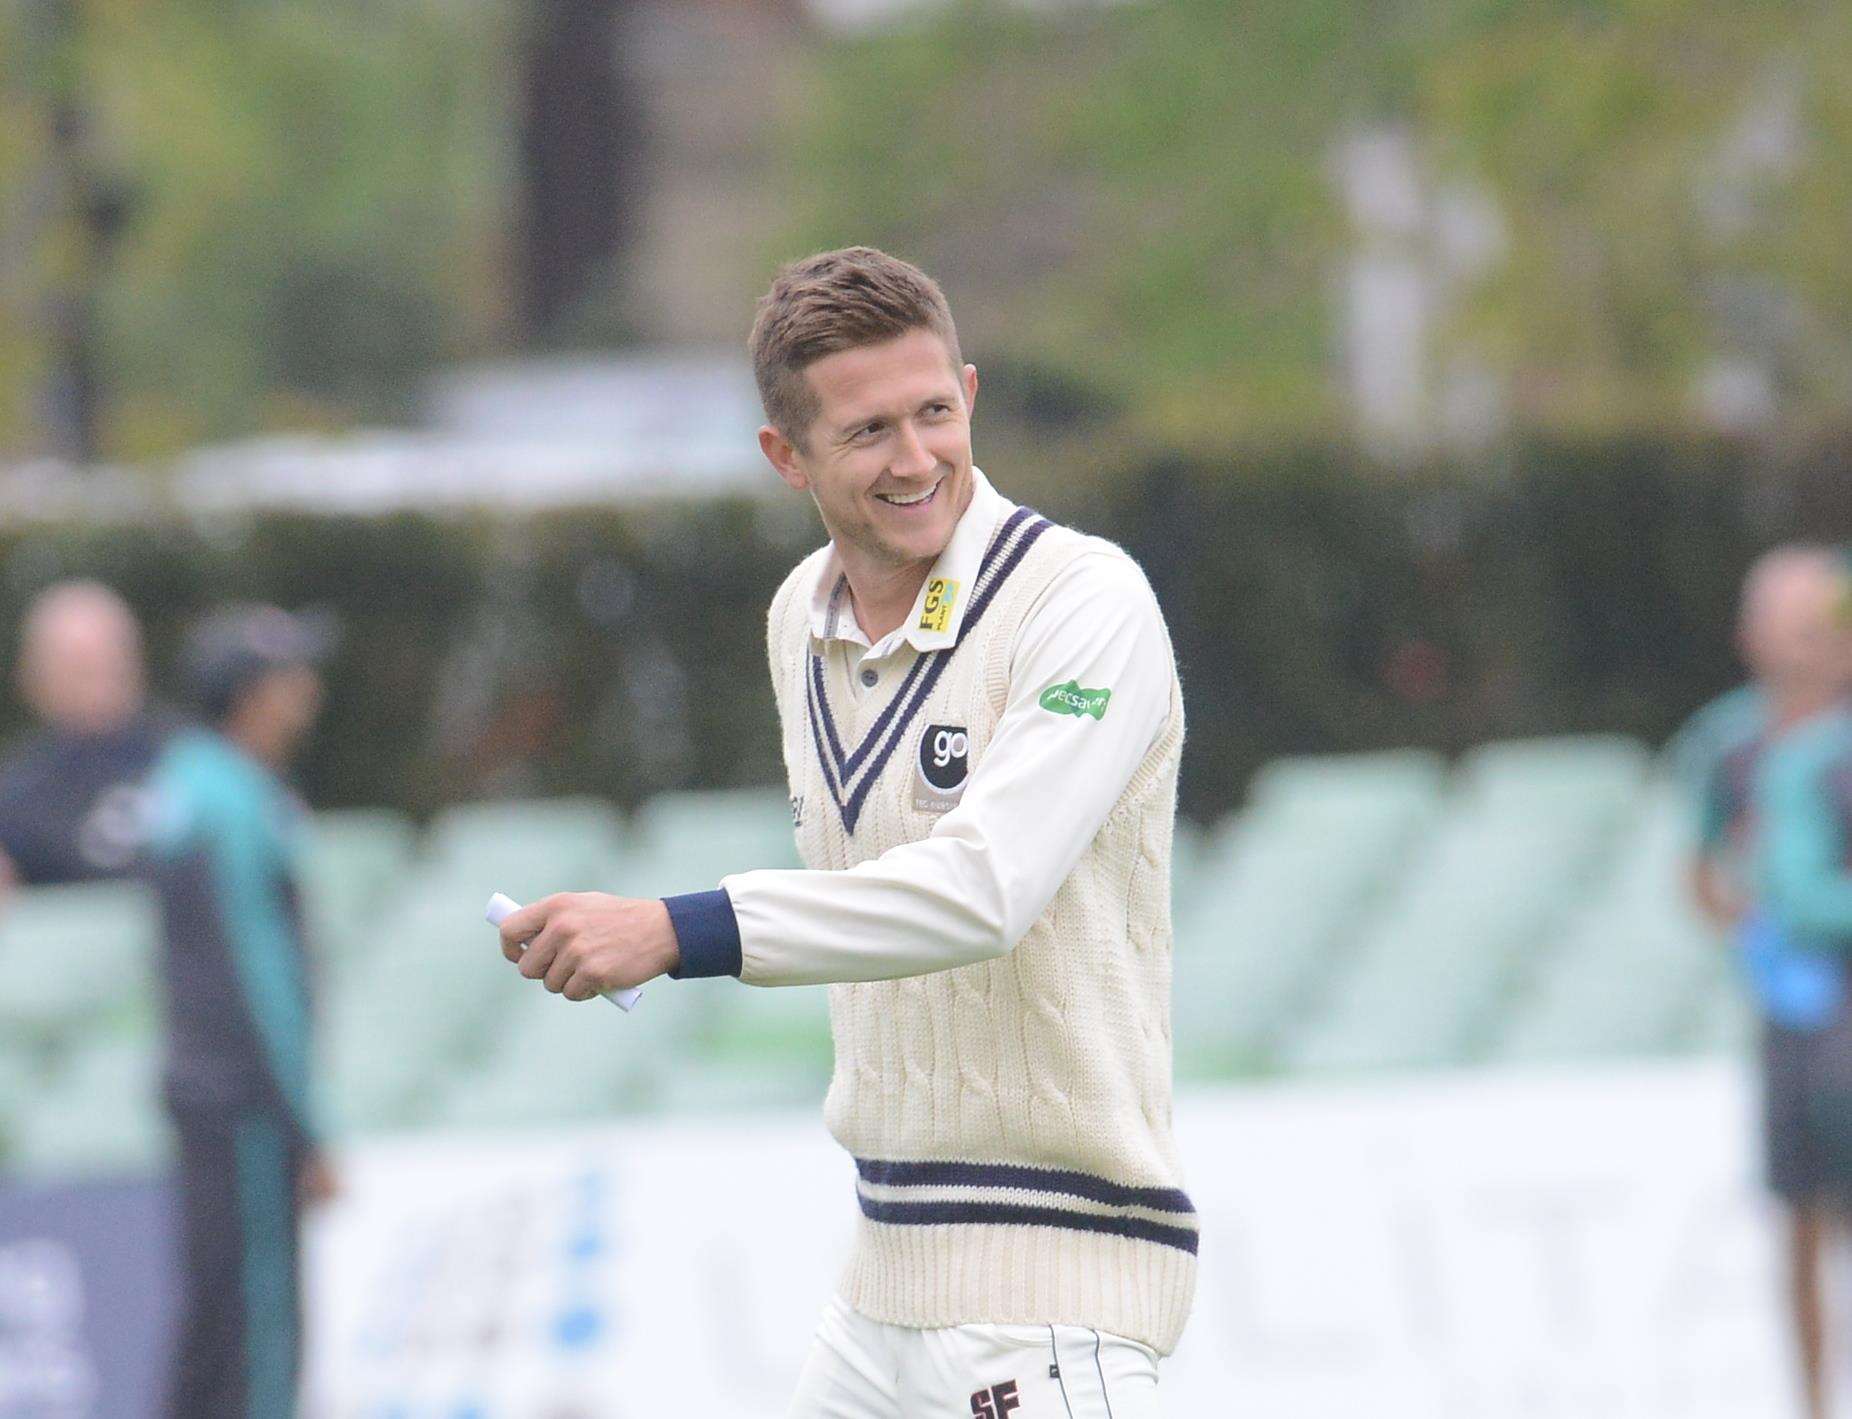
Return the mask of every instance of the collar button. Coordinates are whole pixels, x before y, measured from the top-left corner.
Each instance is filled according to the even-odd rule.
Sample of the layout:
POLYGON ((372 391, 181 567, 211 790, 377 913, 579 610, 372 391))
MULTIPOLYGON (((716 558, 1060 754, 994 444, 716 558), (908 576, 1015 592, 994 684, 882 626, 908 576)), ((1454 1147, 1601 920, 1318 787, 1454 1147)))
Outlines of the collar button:
POLYGON ((864 667, 860 673, 861 683, 866 687, 872 688, 878 683, 879 673, 874 667, 864 667))

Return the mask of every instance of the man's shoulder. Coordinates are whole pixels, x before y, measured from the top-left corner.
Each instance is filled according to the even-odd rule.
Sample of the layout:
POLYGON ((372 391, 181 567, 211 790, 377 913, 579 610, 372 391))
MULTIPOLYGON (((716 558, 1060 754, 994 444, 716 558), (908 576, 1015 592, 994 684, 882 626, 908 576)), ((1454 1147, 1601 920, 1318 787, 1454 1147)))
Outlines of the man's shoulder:
POLYGON ((216 819, 235 817, 260 809, 276 787, 269 777, 220 735, 194 727, 173 735, 164 745, 153 767, 150 783, 156 794, 173 807, 186 810, 190 815, 216 819))
POLYGON ((0 799, 10 798, 22 792, 35 792, 37 786, 50 770, 55 756, 53 736, 39 730, 9 746, 0 760, 0 799))
POLYGON ((1777 752, 1801 767, 1797 770, 1828 774, 1839 773, 1852 759, 1852 711, 1842 708, 1817 716, 1777 742, 1777 752))
POLYGON ((831 546, 827 542, 801 560, 787 573, 771 601, 768 614, 770 624, 775 632, 789 609, 807 607, 812 593, 830 558, 831 546))
POLYGON ((1768 727, 1767 695, 1754 685, 1741 685, 1718 696, 1693 713, 1676 732, 1666 748, 1668 761, 1680 780, 1697 785, 1757 754, 1768 727))
POLYGON ((1758 758, 1758 770, 1764 786, 1778 797, 1789 794, 1812 794, 1835 785, 1852 771, 1852 713, 1840 710, 1823 714, 1772 738, 1758 758))
POLYGON ((1155 593, 1141 565, 1123 547, 1106 538, 1055 524, 1042 539, 1049 544, 1045 554, 1056 560, 1053 573, 1037 604, 1046 604, 1052 600, 1124 603, 1163 619, 1155 593))

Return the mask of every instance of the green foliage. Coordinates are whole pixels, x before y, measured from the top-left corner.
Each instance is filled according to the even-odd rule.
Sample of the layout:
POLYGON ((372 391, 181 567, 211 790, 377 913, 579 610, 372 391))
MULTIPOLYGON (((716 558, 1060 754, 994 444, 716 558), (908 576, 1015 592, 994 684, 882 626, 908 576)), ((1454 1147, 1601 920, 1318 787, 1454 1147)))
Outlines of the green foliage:
POLYGON ((499 6, 142 3, 96 0, 83 7, 78 91, 89 112, 95 161, 127 177, 134 204, 126 235, 107 268, 97 300, 111 396, 106 450, 127 457, 170 451, 200 439, 279 425, 329 426, 402 414, 416 376, 440 357, 479 350, 500 318, 496 228, 503 199, 504 108, 494 56, 502 49, 499 6))
MULTIPOLYGON (((1572 433, 1671 428, 1687 419, 1694 376, 1734 338, 1730 301, 1755 308, 1744 340, 1773 359, 1785 410, 1801 423, 1837 416, 1852 385, 1852 31, 1841 6, 1810 0, 1436 0, 1419 5, 1151 0, 1042 14, 1011 0, 950 0, 900 28, 814 38, 793 55, 787 128, 771 142, 786 210, 752 211, 767 261, 850 240, 882 243, 945 275, 969 346, 1032 403, 1039 388, 1091 409, 1114 447, 1222 455, 1277 439, 1320 442, 1345 425, 1337 296, 1356 238, 1335 177, 1334 152, 1346 133, 1392 123, 1409 133, 1431 190, 1483 190, 1503 217, 1504 252, 1449 292, 1432 359, 1484 366, 1508 389, 1519 428, 1572 433), (1795 152, 1733 171, 1728 154, 1749 111, 1786 93, 1797 111, 1795 152)), ((109 395, 106 453, 133 459, 262 428, 336 426, 403 415, 420 372, 437 360, 488 352, 505 333, 514 125, 510 58, 523 8, 508 1, 16 0, 0 13, 0 453, 29 447, 49 361, 48 310, 85 264, 82 236, 55 172, 47 125, 58 95, 75 95, 92 120, 87 161, 132 195, 131 220, 94 296, 109 395)))
POLYGON ((1148 441, 1207 450, 1283 433, 1320 436, 1341 420, 1332 293, 1352 238, 1334 178, 1333 146, 1352 127, 1390 122, 1409 130, 1431 182, 1486 190, 1504 217, 1506 251, 1489 275, 1458 294, 1437 355, 1481 359, 1507 380, 1521 426, 1557 430, 1673 427, 1686 416, 1692 376, 1719 345, 1718 279, 1759 281, 1783 313, 1783 392, 1800 415, 1837 410, 1852 379, 1852 261, 1842 235, 1852 195, 1852 28, 1835 5, 1679 0, 1448 0, 1417 6, 1359 6, 1338 0, 1235 6, 1211 0, 1149 0, 1057 25, 999 4, 960 4, 907 29, 840 41, 816 58, 789 181, 802 206, 780 254, 858 239, 888 245, 954 277, 952 294, 972 348, 1046 365, 1127 395, 1129 427, 1148 441), (1704 207, 1739 115, 1782 84, 1800 93, 1802 143, 1791 168, 1746 177, 1757 213, 1737 232, 1705 220, 1704 207))

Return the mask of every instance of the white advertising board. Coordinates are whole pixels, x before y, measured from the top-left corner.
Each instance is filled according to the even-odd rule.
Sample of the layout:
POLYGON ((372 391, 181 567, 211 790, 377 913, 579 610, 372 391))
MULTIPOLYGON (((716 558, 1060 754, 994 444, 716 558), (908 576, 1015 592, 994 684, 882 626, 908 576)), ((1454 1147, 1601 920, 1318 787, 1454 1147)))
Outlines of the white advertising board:
MULTIPOLYGON (((1562 1073, 1450 1075, 1349 1088, 1282 1085, 1186 1094, 1176 1109, 1189 1189, 1203 1216, 1202 1272, 1193 1322, 1163 1374, 1169 1414, 1444 1419, 1737 1419, 1791 1412, 1773 1214, 1757 1189, 1753 1095, 1735 1068, 1704 1062, 1562 1073)), ((844 1256, 854 1216, 853 1170, 812 1112, 749 1119, 656 1121, 563 1134, 409 1138, 367 1146, 346 1159, 347 1191, 313 1235, 314 1413, 330 1419, 621 1419, 658 1415, 781 1416, 816 1317, 844 1256)))

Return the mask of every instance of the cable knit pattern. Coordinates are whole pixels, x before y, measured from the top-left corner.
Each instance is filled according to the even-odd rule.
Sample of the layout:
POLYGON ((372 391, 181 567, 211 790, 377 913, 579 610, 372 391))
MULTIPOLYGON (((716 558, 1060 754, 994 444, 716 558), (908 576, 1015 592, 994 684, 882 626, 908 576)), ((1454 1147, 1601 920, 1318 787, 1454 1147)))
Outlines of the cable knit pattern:
MULTIPOLYGON (((920 977, 829 987, 836 1065, 825 1108, 829 1130, 859 1162, 862 1217, 842 1293, 859 1312, 884 1322, 926 1328, 970 1323, 1087 1325, 1172 1351, 1187 1317, 1194 1288, 1196 1229, 1172 1137, 1170 859, 1184 710, 1173 669, 1168 720, 1077 866, 1015 949, 996 959, 920 977)), ((922 725, 967 726, 974 773, 1008 701, 1010 664, 1017 632, 1055 576, 1076 557, 1110 545, 1021 513, 999 526, 988 565, 1007 566, 980 616, 981 577, 958 646, 916 677, 860 704, 831 657, 816 657, 808 621, 808 590, 819 562, 802 563, 775 597, 768 630, 791 791, 808 805, 797 838, 807 867, 842 870, 929 834, 938 818, 913 806, 913 749, 922 725), (853 813, 813 699, 820 693, 844 751, 852 756, 883 720, 908 726, 879 768, 874 748, 851 771, 874 779, 853 813), (912 708, 902 701, 930 679, 930 687, 912 708)))

